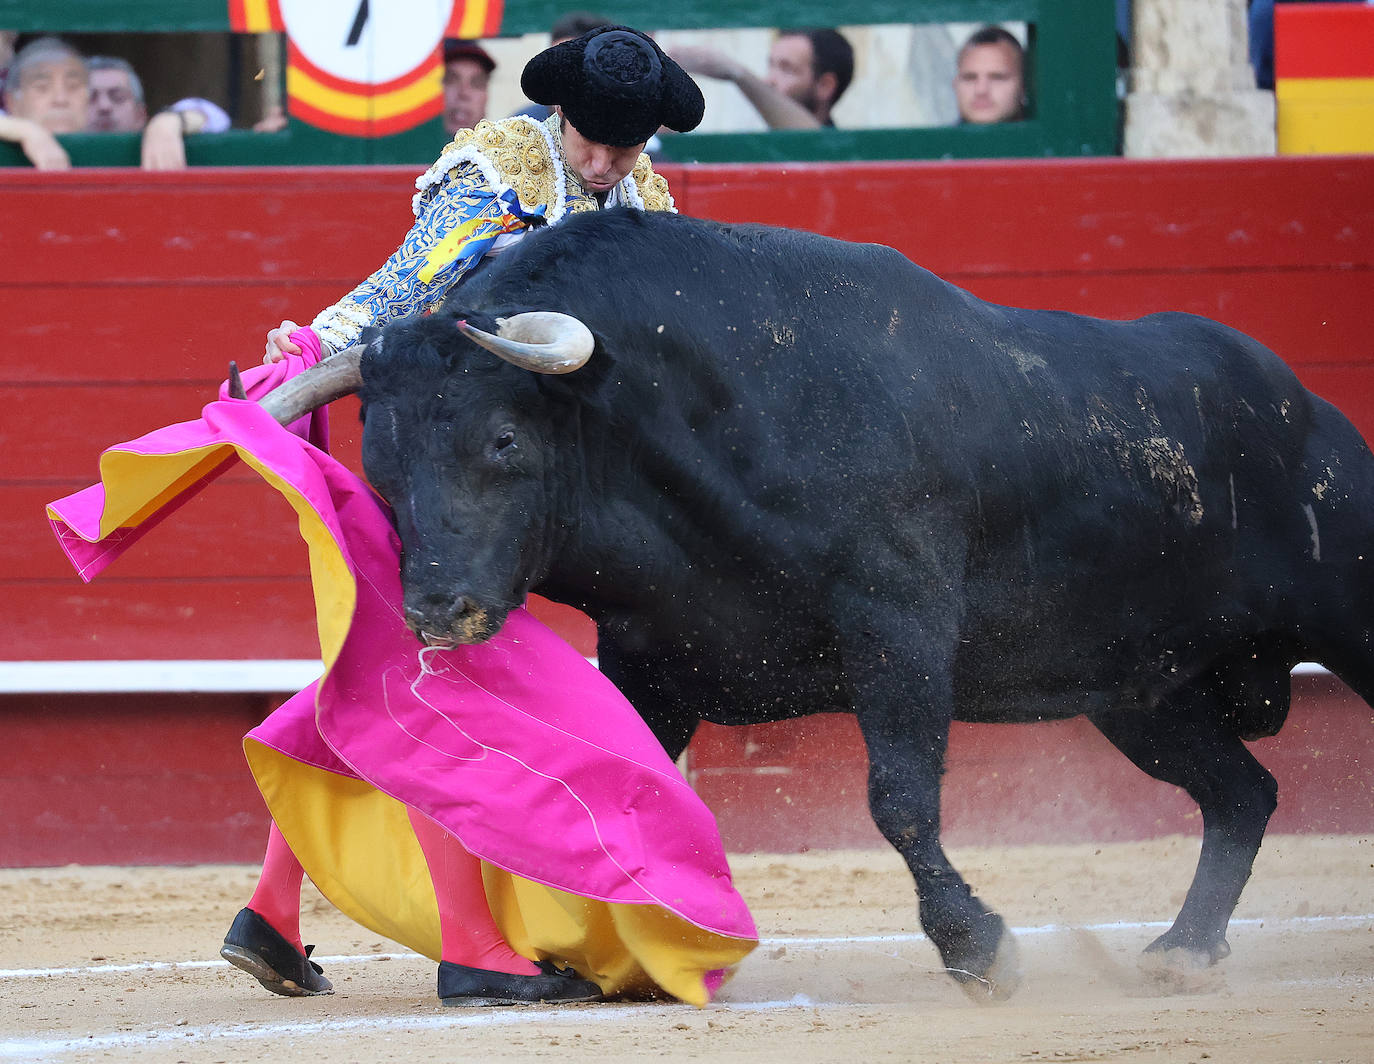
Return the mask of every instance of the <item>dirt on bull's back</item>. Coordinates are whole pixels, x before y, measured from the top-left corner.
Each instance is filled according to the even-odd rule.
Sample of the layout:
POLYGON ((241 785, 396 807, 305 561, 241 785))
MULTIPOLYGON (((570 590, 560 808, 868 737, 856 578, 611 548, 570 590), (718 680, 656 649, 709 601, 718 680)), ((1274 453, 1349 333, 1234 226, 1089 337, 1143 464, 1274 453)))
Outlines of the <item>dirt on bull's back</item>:
POLYGON ((667 1003, 615 1003, 554 1009, 445 1010, 436 1002, 433 965, 372 936, 308 890, 303 925, 336 985, 336 995, 309 999, 275 998, 215 959, 222 935, 253 889, 257 869, 246 867, 0 869, 0 1060, 187 1062, 274 1060, 287 1056, 346 1061, 692 1059, 759 1062, 891 1060, 970 1061, 1135 1060, 1282 1062, 1374 1060, 1374 838, 1276 836, 1266 841, 1229 934, 1233 956, 1183 988, 1163 988, 1140 971, 1135 958, 1177 912, 1197 861, 1197 839, 1172 837, 1136 843, 960 849, 950 855, 983 899, 1017 929, 1025 983, 1007 1005, 977 1007, 951 981, 919 928, 910 876, 890 850, 731 856, 736 879, 765 939, 706 1010, 667 1003))

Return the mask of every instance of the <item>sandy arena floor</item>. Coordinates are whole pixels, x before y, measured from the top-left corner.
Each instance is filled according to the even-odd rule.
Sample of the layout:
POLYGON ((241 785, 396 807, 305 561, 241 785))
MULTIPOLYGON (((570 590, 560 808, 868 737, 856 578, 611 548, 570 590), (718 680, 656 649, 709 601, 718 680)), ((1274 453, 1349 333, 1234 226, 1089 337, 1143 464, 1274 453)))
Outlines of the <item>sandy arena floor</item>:
POLYGON ((1198 842, 1176 837, 1134 844, 956 850, 951 856, 984 898, 1018 928, 1026 984, 1008 1005, 972 1005, 939 967, 935 951, 919 934, 910 879, 891 852, 837 852, 737 857, 731 862, 765 939, 712 1006, 702 1011, 668 1003, 478 1010, 443 1009, 434 995, 434 966, 362 931, 312 893, 304 925, 339 992, 327 998, 275 998, 216 958, 221 936, 251 890, 257 870, 246 867, 0 869, 0 1061, 125 1061, 153 1064, 300 1060, 348 1062, 662 1059, 791 1064, 818 1061, 1169 1061, 1275 1064, 1374 1061, 1374 837, 1279 837, 1267 840, 1229 936, 1234 953, 1206 983, 1184 994, 1162 994, 1138 973, 1134 957, 1175 913, 1194 867, 1198 842))

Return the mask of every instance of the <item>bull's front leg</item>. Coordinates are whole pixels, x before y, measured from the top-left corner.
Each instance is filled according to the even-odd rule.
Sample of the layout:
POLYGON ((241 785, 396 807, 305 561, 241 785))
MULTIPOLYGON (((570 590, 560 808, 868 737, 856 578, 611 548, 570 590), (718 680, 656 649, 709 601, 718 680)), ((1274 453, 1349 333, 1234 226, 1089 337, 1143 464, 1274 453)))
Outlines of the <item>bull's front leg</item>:
POLYGON ((881 655, 886 664, 883 679, 856 691, 857 714, 869 755, 869 805, 877 827, 904 858, 914 877, 922 927, 938 951, 947 970, 971 998, 981 1002, 1004 1000, 1018 987, 1021 976, 1015 940, 999 915, 987 909, 948 860, 940 841, 940 787, 952 713, 952 687, 948 669, 934 669, 929 662, 893 672, 890 646, 881 655))

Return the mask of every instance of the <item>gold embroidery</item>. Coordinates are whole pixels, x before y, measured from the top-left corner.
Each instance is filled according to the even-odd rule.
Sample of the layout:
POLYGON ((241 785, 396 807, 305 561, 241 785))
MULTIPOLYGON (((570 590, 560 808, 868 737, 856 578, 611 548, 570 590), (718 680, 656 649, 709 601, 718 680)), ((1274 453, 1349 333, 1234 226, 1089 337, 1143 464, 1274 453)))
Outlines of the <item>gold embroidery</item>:
MULTIPOLYGON (((490 162, 500 179, 510 185, 528 209, 543 204, 552 206, 555 198, 556 174, 549 155, 547 143, 534 124, 518 119, 495 122, 483 120, 472 130, 459 130, 453 139, 452 147, 471 146, 490 162)), ((456 170, 450 170, 450 177, 457 177, 456 170)))
POLYGON ((639 190, 642 197, 647 211, 667 211, 673 209, 673 202, 666 179, 661 175, 650 172, 648 179, 639 184, 639 190))
POLYGON ((649 155, 641 153, 632 169, 631 176, 642 199, 646 210, 651 211, 667 211, 673 209, 673 202, 666 179, 653 171, 649 155))
POLYGON ((504 145, 507 139, 505 132, 489 121, 481 120, 475 129, 476 137, 485 148, 498 148, 504 145))
MULTIPOLYGON (((544 204, 553 220, 565 212, 579 213, 599 209, 601 202, 593 193, 583 188, 563 153, 560 121, 555 114, 540 127, 523 118, 504 119, 494 122, 483 120, 473 129, 459 130, 449 148, 472 150, 491 169, 486 172, 487 179, 503 182, 511 186, 528 210, 544 204), (557 157, 550 153, 550 139, 557 157)), ((656 211, 674 211, 674 203, 666 179, 654 172, 649 156, 641 153, 636 159, 630 178, 645 209, 656 211)), ((458 169, 448 170, 449 180, 458 179, 458 169)))

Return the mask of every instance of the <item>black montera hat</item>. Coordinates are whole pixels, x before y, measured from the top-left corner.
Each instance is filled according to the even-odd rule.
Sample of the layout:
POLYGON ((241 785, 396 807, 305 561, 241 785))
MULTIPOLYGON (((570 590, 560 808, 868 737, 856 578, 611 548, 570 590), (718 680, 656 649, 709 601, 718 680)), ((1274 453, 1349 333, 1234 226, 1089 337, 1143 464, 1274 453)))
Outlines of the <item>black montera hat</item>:
POLYGON ((596 29, 537 54, 525 66, 521 80, 522 91, 535 103, 561 106, 564 115, 577 131, 591 141, 621 148, 646 142, 662 125, 682 133, 697 127, 704 113, 702 92, 690 76, 646 35, 622 25, 596 29))

